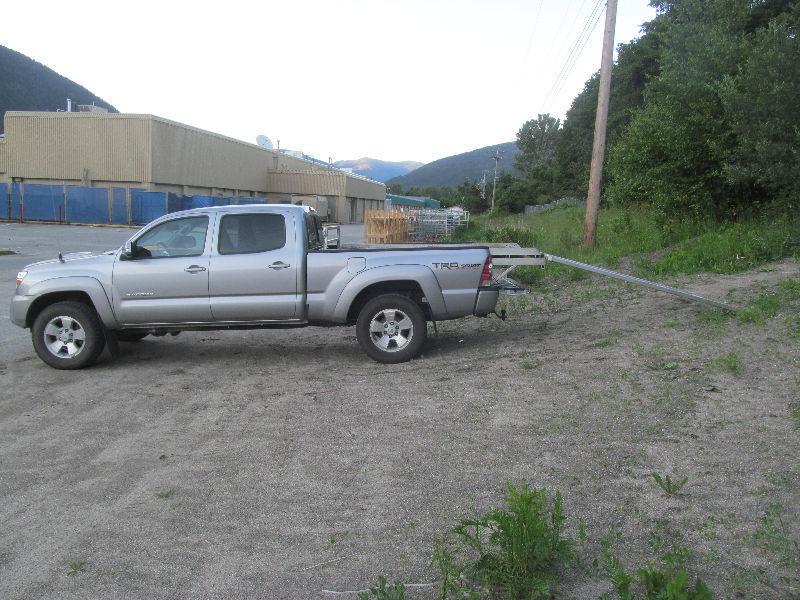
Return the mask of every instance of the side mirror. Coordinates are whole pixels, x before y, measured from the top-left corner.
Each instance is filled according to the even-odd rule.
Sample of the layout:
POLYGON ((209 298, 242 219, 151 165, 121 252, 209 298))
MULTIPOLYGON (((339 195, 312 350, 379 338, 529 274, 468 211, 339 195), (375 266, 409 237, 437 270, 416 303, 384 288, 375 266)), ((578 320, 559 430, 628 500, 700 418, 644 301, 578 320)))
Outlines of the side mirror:
POLYGON ((134 243, 133 244, 130 240, 125 243, 121 254, 121 258, 128 260, 135 258, 135 251, 136 247, 134 243))
POLYGON ((324 249, 338 249, 340 246, 340 227, 337 223, 336 225, 328 225, 324 227, 324 249))

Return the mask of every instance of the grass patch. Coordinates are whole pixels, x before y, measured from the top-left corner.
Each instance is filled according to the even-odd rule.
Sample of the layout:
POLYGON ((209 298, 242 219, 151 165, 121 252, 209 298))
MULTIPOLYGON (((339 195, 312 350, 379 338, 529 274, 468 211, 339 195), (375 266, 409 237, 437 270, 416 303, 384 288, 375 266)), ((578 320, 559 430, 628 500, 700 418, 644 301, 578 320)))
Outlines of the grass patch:
POLYGON ((732 352, 725 355, 720 356, 713 359, 709 362, 709 367, 714 370, 730 373, 735 375, 741 373, 742 367, 741 357, 736 352, 732 352))
POLYGON ((77 574, 85 571, 86 561, 80 560, 78 561, 73 561, 69 563, 66 573, 69 576, 74 576, 77 574))
MULTIPOLYGON (((623 257, 635 257, 638 275, 654 278, 701 272, 732 273, 753 268, 765 262, 792 256, 800 257, 800 222, 786 218, 721 224, 709 220, 687 219, 680 221, 667 221, 653 208, 643 205, 603 208, 598 217, 597 245, 592 248, 581 248, 584 209, 580 207, 558 207, 533 215, 480 215, 473 218, 469 227, 459 230, 452 240, 497 243, 517 243, 524 247, 534 246, 545 252, 595 264, 604 264, 615 269, 623 257), (655 259, 650 255, 663 250, 667 250, 655 259)), ((522 267, 515 269, 515 277, 529 284, 536 284, 547 278, 574 280, 587 276, 584 272, 567 266, 550 264, 546 270, 522 267)))
POLYGON ((800 431, 800 409, 794 409, 790 411, 790 416, 793 422, 793 427, 795 431, 800 431))
POLYGON ((174 495, 174 491, 172 489, 168 489, 163 491, 155 493, 156 498, 163 500, 165 500, 169 499, 174 495))
POLYGON ((533 370, 537 369, 541 367, 543 363, 538 361, 525 361, 521 363, 521 367, 524 369, 529 370, 533 370))
POLYGON ((777 503, 771 503, 762 517, 760 525, 755 535, 756 542, 763 548, 775 552, 783 563, 790 566, 796 566, 800 557, 800 542, 793 538, 783 516, 783 506, 777 503))
POLYGON ((4 248, 0 248, 0 256, 11 255, 17 254, 16 253, 16 252, 10 249, 4 248))
POLYGON ((659 370, 667 371, 676 370, 678 367, 677 363, 673 361, 653 361, 645 364, 645 366, 649 369, 658 371, 659 370))

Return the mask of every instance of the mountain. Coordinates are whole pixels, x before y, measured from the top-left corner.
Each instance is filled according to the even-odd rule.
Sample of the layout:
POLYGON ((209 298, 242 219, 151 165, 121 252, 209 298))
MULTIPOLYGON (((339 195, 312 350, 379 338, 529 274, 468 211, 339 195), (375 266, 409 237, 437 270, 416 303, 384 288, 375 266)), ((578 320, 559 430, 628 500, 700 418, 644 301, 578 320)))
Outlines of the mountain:
POLYGON ((58 109, 65 110, 67 97, 71 99, 74 107, 80 104, 94 104, 106 108, 112 112, 118 112, 115 108, 80 85, 22 54, 0 44, 0 133, 3 133, 3 117, 6 111, 14 110, 35 111, 54 111, 58 109))
POLYGON ((393 178, 385 183, 390 184, 400 183, 403 189, 407 189, 411 187, 456 187, 466 179, 477 181, 482 178, 483 171, 487 171, 487 180, 492 179, 494 172, 494 162, 493 155, 496 150, 500 151, 501 160, 498 164, 498 172, 507 171, 517 175, 521 175, 513 166, 514 158, 518 151, 515 141, 484 147, 464 153, 443 158, 426 164, 405 175, 393 178))
POLYGON ((364 157, 356 160, 344 160, 335 162, 334 166, 338 168, 352 168, 355 173, 369 177, 380 182, 385 182, 389 179, 404 175, 414 170, 423 165, 423 163, 413 161, 393 162, 364 157))

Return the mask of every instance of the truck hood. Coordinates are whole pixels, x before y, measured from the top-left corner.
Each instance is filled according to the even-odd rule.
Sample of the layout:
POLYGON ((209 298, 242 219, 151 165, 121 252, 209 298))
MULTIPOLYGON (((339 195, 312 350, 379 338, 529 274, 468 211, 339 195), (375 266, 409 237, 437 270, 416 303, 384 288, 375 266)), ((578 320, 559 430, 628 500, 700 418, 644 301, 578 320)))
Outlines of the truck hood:
POLYGON ((24 270, 29 271, 38 270, 43 268, 48 270, 58 268, 62 266, 66 268, 85 268, 90 269, 112 264, 117 250, 111 250, 103 252, 79 252, 62 254, 63 262, 58 258, 41 261, 27 265, 24 270))

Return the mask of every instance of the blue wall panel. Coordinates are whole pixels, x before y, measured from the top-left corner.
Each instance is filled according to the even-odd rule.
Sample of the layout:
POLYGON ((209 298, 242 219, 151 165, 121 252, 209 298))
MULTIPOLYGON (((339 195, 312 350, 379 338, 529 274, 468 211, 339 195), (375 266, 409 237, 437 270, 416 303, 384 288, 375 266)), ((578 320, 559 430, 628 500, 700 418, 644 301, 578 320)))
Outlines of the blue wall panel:
POLYGON ((102 224, 108 224, 110 220, 109 197, 109 190, 104 188, 74 187, 70 185, 67 189, 67 201, 66 205, 67 215, 66 221, 73 223, 102 224))
POLYGON ((127 197, 127 190, 124 188, 112 188, 112 218, 111 220, 113 224, 128 224, 129 217, 127 197))
POLYGON ((10 199, 8 185, 5 183, 0 183, 0 219, 10 219, 10 199))
POLYGON ((140 225, 144 225, 157 218, 166 214, 167 202, 167 194, 163 192, 147 192, 141 189, 131 189, 131 224, 140 225))
POLYGON ((23 204, 23 217, 25 221, 49 221, 53 222, 65 220, 64 211, 64 185, 23 184, 24 199, 23 204))
POLYGON ((209 207, 214 206, 214 197, 210 196, 194 195, 186 198, 186 209, 191 209, 209 207))
POLYGON ((167 198, 167 212, 169 213, 178 212, 186 209, 186 201, 187 197, 185 196, 174 193, 168 193, 167 198))
POLYGON ((11 218, 14 220, 18 220, 20 216, 20 205, 22 201, 22 195, 19 183, 12 183, 11 188, 11 218))
POLYGON ((239 197, 239 201, 238 203, 243 205, 246 204, 264 204, 268 203, 266 198, 258 197, 239 197))

